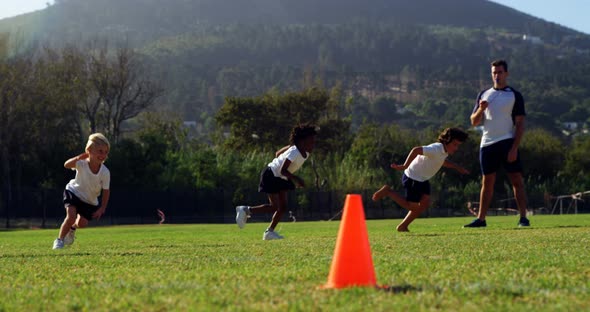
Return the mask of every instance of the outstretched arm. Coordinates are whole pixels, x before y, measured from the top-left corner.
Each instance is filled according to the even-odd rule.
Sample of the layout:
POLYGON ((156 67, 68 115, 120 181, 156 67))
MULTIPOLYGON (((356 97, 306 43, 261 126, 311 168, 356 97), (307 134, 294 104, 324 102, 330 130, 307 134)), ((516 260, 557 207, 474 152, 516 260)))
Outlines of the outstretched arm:
POLYGON ((469 174, 469 171, 463 167, 448 160, 445 160, 443 164, 444 167, 454 169, 460 173, 463 174, 469 174))
POLYGON ((419 147, 415 147, 411 150, 406 159, 403 165, 393 164, 390 165, 390 167, 396 170, 403 170, 407 169, 414 159, 419 155, 423 155, 423 149, 420 145, 419 147))
POLYGON ((76 167, 76 162, 80 160, 85 159, 89 157, 88 153, 83 153, 79 155, 71 158, 67 160, 64 164, 64 167, 68 169, 72 169, 76 167))

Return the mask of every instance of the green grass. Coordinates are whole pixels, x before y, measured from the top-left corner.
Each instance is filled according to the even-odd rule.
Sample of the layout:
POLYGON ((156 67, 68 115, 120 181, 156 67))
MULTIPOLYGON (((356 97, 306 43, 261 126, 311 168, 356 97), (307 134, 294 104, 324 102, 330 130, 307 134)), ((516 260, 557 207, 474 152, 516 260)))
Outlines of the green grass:
POLYGON ((422 311, 426 310, 473 311, 584 311, 590 310, 590 215, 533 216, 531 228, 519 229, 515 227, 517 217, 489 217, 487 229, 462 229, 468 218, 417 219, 411 227, 412 233, 394 233, 393 229, 400 220, 367 221, 378 284, 391 286, 390 291, 367 288, 353 288, 341 290, 318 290, 319 285, 326 283, 340 221, 282 223, 278 226, 286 239, 279 241, 260 241, 266 224, 254 222, 241 231, 234 225, 171 225, 100 227, 81 229, 73 247, 57 251, 50 249, 58 230, 0 231, 0 311, 75 311, 217 311, 221 310, 244 311, 422 311))

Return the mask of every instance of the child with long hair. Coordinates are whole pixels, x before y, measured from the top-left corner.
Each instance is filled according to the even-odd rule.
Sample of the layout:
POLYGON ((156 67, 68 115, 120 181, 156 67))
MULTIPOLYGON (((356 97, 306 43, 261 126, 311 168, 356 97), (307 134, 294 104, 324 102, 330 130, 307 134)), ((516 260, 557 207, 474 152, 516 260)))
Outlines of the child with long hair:
POLYGON ((425 146, 419 146, 412 148, 403 165, 393 163, 390 167, 396 170, 403 170, 402 183, 406 191, 405 198, 392 190, 388 185, 385 185, 372 195, 372 200, 377 201, 385 197, 389 197, 402 207, 408 210, 408 213, 402 222, 395 228, 400 232, 409 232, 408 227, 412 221, 418 217, 421 213, 427 209, 430 203, 430 185, 428 180, 438 172, 442 166, 456 170, 462 174, 469 174, 468 170, 446 159, 450 155, 454 154, 460 145, 467 140, 468 134, 461 129, 457 128, 445 128, 438 138, 438 142, 425 146))
POLYGON ((282 239, 282 236, 275 232, 276 227, 287 208, 287 196, 288 192, 296 187, 304 187, 304 180, 294 174, 303 164, 309 157, 310 153, 315 145, 316 127, 311 125, 300 125, 293 128, 290 135, 290 145, 285 146, 275 153, 275 157, 261 173, 259 187, 259 192, 267 193, 269 203, 257 206, 240 206, 236 207, 236 222, 240 228, 243 228, 248 218, 251 214, 265 213, 273 213, 272 220, 269 226, 263 234, 263 240, 267 240, 282 239))

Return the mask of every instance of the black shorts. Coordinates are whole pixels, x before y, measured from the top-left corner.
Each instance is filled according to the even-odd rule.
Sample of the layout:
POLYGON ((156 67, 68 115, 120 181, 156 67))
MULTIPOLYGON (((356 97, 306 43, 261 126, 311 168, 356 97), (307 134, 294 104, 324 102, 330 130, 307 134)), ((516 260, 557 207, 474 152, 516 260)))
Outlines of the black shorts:
POLYGON ((75 194, 70 191, 66 189, 63 193, 63 203, 66 208, 70 205, 76 208, 76 213, 88 220, 93 220, 92 216, 99 208, 99 206, 95 206, 87 203, 78 198, 75 194))
POLYGON ((429 181, 424 181, 422 182, 411 179, 404 174, 402 176, 402 183, 406 191, 406 200, 410 202, 414 202, 419 203, 423 195, 430 195, 430 185, 429 181))
POLYGON ((270 167, 266 167, 261 173, 259 186, 258 190, 260 192, 272 194, 287 190, 292 190, 296 188, 293 182, 289 180, 285 180, 279 177, 275 177, 270 167))
POLYGON ((497 172, 501 165, 508 173, 518 172, 522 172, 522 167, 520 159, 520 154, 518 151, 516 161, 509 163, 507 160, 508 154, 513 144, 514 139, 506 139, 485 147, 480 148, 480 152, 479 156, 480 160, 481 171, 483 175, 491 174, 497 172))

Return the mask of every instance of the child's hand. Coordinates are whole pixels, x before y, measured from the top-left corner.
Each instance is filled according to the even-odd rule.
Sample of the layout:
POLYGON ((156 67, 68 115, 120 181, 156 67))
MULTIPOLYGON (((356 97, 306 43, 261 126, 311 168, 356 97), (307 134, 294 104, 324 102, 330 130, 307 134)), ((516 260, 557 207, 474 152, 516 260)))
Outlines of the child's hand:
POLYGON ((394 163, 390 165, 391 168, 397 170, 404 170, 406 169, 403 165, 399 165, 394 163))
POLYGON ((98 220, 99 220, 102 215, 104 214, 105 210, 105 208, 100 208, 95 212, 93 213, 92 217, 98 220))
POLYGON ((305 187, 305 185, 303 179, 297 176, 293 176, 293 179, 295 184, 297 188, 301 188, 305 187))

